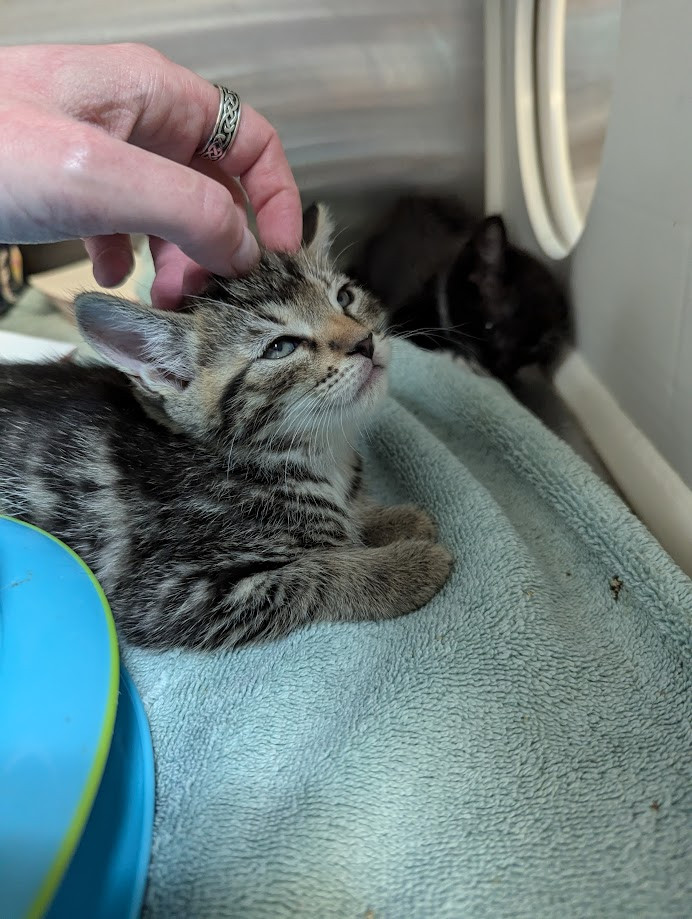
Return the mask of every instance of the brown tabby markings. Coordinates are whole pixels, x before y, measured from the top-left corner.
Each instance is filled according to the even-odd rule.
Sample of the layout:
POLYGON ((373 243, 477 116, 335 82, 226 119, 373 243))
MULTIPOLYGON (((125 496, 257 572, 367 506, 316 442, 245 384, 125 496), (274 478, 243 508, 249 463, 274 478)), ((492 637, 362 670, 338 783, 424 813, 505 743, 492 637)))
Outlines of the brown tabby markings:
POLYGON ((82 366, 69 364, 0 366, 0 512, 17 516, 58 535, 84 558, 103 584, 122 637, 142 645, 211 648, 276 637, 310 621, 390 618, 419 608, 441 588, 451 568, 451 556, 435 539, 434 523, 415 507, 375 507, 361 495, 361 464, 351 444, 384 391, 389 351, 381 308, 374 298, 351 284, 329 263, 329 219, 322 210, 313 215, 314 236, 295 257, 265 253, 260 267, 244 280, 215 282, 180 313, 162 313, 114 298, 84 295, 75 304, 81 331, 112 366, 82 366))

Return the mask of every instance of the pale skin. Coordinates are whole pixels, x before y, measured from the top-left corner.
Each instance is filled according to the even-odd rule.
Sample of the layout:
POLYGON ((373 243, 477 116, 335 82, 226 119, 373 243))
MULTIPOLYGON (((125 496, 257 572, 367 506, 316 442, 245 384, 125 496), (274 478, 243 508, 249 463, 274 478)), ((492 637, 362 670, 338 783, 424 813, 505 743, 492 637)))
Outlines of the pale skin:
POLYGON ((83 237, 97 281, 104 287, 119 284, 133 268, 130 233, 148 235, 156 272, 151 294, 154 306, 174 309, 186 294, 199 292, 209 271, 231 277, 248 271, 260 257, 257 242, 247 228, 246 198, 255 214, 261 243, 272 249, 291 251, 299 247, 302 227, 299 194, 277 134, 266 120, 245 103, 234 146, 220 163, 213 164, 194 153, 206 141, 217 119, 219 92, 212 84, 144 45, 122 44, 95 46, 46 45, 2 48, 0 61, 0 242, 41 243, 83 237))

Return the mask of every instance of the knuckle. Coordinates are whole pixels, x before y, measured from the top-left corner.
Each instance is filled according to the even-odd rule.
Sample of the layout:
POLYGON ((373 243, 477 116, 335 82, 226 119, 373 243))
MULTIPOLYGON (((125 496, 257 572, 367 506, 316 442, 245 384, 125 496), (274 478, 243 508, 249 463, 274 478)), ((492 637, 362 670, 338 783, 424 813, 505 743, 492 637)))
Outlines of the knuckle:
POLYGON ((235 207, 231 194, 219 184, 214 182, 207 182, 199 199, 199 218, 205 229, 207 234, 216 238, 227 239, 232 247, 239 244, 242 236, 242 227, 237 219, 235 207))
POLYGON ((274 137, 278 137, 277 133, 270 121, 262 114, 249 106, 243 106, 243 112, 248 114, 252 113, 252 117, 255 122, 255 129, 265 140, 266 144, 274 137))
POLYGON ((138 61, 147 63, 154 67, 169 63, 169 60, 163 53, 152 47, 144 43, 131 41, 119 43, 112 46, 120 55, 124 55, 132 58, 138 61))
POLYGON ((146 107, 166 83, 175 66, 163 53, 144 43, 128 42, 111 46, 113 53, 113 67, 120 75, 121 83, 120 90, 126 88, 130 106, 138 107, 142 110, 146 107))
POLYGON ((102 139, 99 132, 86 126, 72 127, 68 136, 64 136, 56 146, 57 157, 53 160, 57 170, 50 170, 59 189, 60 210, 53 217, 62 227, 71 228, 70 235, 86 236, 111 231, 103 228, 109 209, 109 204, 104 198, 99 181, 103 168, 105 135, 102 139))
POLYGON ((60 147, 60 166, 67 179, 81 180, 86 176, 93 174, 99 159, 99 137, 91 128, 78 126, 71 129, 69 136, 64 139, 60 147))

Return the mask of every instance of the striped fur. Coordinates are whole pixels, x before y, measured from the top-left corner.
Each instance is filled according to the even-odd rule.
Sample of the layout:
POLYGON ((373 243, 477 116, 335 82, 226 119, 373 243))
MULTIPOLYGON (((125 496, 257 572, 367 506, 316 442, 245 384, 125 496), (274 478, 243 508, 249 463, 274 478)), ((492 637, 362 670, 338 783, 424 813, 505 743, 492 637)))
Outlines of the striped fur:
POLYGON ((260 267, 245 279, 213 282, 204 297, 191 300, 180 313, 163 313, 113 298, 84 295, 75 304, 82 332, 111 366, 9 365, 0 367, 0 512, 16 516, 58 535, 90 564, 109 598, 121 636, 134 643, 160 647, 184 646, 207 649, 278 637, 303 624, 324 619, 349 620, 393 617, 420 607, 438 591, 450 571, 450 554, 434 541, 434 525, 423 512, 412 507, 378 508, 360 493, 360 461, 351 445, 383 392, 389 351, 379 303, 354 286, 338 294, 349 282, 329 263, 327 217, 320 211, 316 237, 295 256, 264 253, 260 267), (283 335, 304 339, 287 358, 272 360, 262 356, 272 341, 283 335), (370 333, 373 337, 373 357, 357 350, 370 333))

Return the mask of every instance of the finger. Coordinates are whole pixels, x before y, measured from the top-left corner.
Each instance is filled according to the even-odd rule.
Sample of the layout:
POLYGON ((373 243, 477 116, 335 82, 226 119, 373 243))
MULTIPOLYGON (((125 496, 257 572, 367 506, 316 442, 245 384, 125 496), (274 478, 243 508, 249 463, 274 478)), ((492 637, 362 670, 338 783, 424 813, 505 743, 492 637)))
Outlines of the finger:
POLYGON ((116 286, 124 281, 132 272, 134 265, 134 259, 131 240, 128 234, 112 234, 103 236, 95 236, 84 239, 85 248, 92 262, 94 278, 99 285, 106 288, 116 286))
MULTIPOLYGON (((176 309, 184 297, 201 292, 209 278, 209 272, 190 259, 175 245, 159 238, 154 237, 149 240, 155 269, 155 276, 151 291, 152 305, 162 309, 176 309)), ((229 185, 229 190, 233 198, 240 222, 247 226, 246 200, 243 189, 233 180, 229 185)), ((216 175, 215 164, 209 163, 209 175, 216 175)))
POLYGON ((256 241, 240 217, 231 192, 224 186, 197 171, 118 140, 91 126, 81 125, 71 133, 55 140, 65 146, 51 162, 60 164, 54 176, 49 168, 42 178, 48 188, 55 181, 64 210, 61 216, 68 235, 80 236, 107 235, 140 232, 165 239, 181 248, 189 258, 213 272, 224 275, 245 273, 259 260, 259 251, 256 241))
MULTIPOLYGON (((195 152, 208 138, 216 122, 219 103, 218 89, 203 78, 168 60, 152 49, 134 45, 109 45, 82 49, 71 47, 43 49, 42 67, 36 68, 34 58, 27 61, 40 73, 39 87, 49 86, 51 98, 57 98, 62 109, 80 121, 99 125, 106 133, 170 160, 187 165, 202 162, 195 152), (89 83, 84 85, 84 72, 92 75, 89 83), (75 85, 80 85, 80 92, 75 94, 75 85)), ((302 220, 299 194, 282 146, 273 127, 249 106, 244 104, 237 136, 231 149, 220 165, 227 178, 240 176, 256 215, 260 238, 268 247, 291 250, 300 245, 302 220)), ((173 199, 178 190, 173 183, 166 192, 173 199)), ((36 138, 42 150, 44 134, 36 138)), ((201 248, 208 248, 203 238, 201 248)))
POLYGON ((160 309, 177 309, 184 297, 201 293, 209 279, 209 272, 188 257, 177 247, 156 237, 152 237, 149 243, 156 271, 150 294, 152 305, 160 309))
POLYGON ((218 161, 212 161, 198 157, 190 164, 198 171, 226 187, 233 199, 240 217, 247 223, 248 198, 244 189, 237 178, 228 176, 218 161))
MULTIPOLYGON (((236 177, 240 178, 256 216, 261 240, 267 247, 292 251, 299 247, 302 234, 302 213, 299 193, 284 151, 275 129, 265 118, 249 106, 243 105, 240 121, 232 147, 224 158, 213 165, 215 174, 225 176, 224 185, 236 177)), ((161 98, 152 98, 130 137, 133 142, 167 156, 187 161, 199 171, 209 174, 209 162, 193 153, 208 139, 216 123, 219 104, 218 88, 180 68, 176 70, 185 90, 186 105, 171 111, 165 122, 169 135, 160 130, 161 98), (195 134, 191 115, 195 112, 195 102, 202 114, 195 134), (184 110, 187 123, 178 126, 177 119, 184 110), (186 137, 186 146, 180 144, 180 136, 186 137)))
POLYGON ((239 176, 255 214, 261 240, 268 248, 292 251, 300 246, 302 231, 302 216, 299 192, 277 133, 268 121, 250 107, 243 106, 237 137, 230 152, 219 164, 227 174, 239 176))

